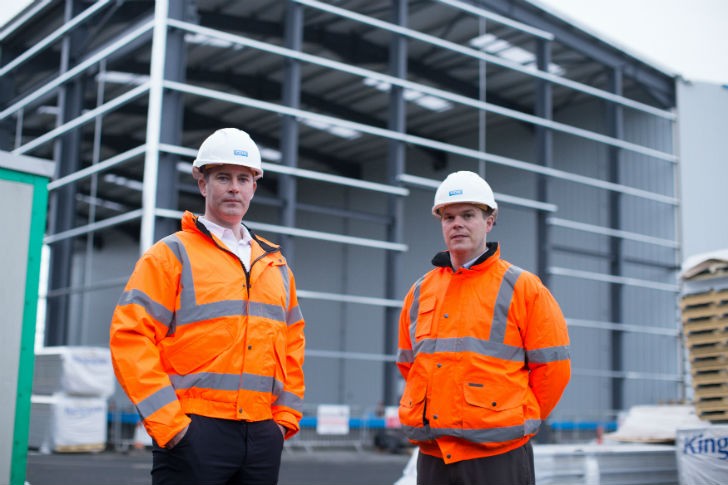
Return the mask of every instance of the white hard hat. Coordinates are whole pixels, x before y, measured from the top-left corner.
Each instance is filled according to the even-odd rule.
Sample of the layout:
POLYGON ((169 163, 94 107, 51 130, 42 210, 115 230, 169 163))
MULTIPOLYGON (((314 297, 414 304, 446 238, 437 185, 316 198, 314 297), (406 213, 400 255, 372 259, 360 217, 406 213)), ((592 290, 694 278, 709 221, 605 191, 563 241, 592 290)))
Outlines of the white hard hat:
POLYGON ((432 212, 435 216, 439 216, 439 212, 442 207, 449 204, 460 203, 469 203, 487 207, 496 210, 497 206, 492 189, 487 182, 476 173, 469 171, 459 171, 450 174, 446 178, 440 185, 436 192, 432 212))
POLYGON ((196 158, 193 163, 193 171, 209 164, 227 164, 243 166, 251 168, 254 172, 256 179, 261 178, 263 174, 260 152, 256 144, 246 132, 235 128, 223 128, 216 131, 206 138, 201 145, 196 158))

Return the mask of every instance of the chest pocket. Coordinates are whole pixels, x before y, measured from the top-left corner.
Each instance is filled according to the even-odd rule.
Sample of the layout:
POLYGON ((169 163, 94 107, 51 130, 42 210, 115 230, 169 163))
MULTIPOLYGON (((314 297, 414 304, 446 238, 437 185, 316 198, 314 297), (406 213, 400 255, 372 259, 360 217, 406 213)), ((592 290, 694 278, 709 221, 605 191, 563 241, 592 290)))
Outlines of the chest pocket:
POLYGON ((416 318, 415 337, 416 340, 433 335, 434 329, 436 298, 432 297, 420 300, 416 318))

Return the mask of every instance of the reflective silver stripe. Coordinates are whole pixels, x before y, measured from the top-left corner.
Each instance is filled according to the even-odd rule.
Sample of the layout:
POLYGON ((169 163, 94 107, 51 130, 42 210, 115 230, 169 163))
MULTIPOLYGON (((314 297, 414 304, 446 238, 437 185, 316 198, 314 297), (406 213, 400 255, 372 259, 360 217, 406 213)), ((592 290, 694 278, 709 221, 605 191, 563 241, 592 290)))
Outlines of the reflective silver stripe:
POLYGON ((268 393, 275 393, 276 387, 283 387, 280 384, 276 385, 277 381, 272 377, 246 373, 241 376, 236 374, 226 374, 218 373, 202 372, 185 375, 171 375, 169 376, 175 389, 188 389, 192 388, 218 390, 223 391, 233 391, 244 390, 268 393))
POLYGON ((507 318, 513 295, 515 283, 522 272, 522 268, 512 265, 507 270, 502 278, 496 301, 489 340, 496 342, 503 342, 505 335, 507 323, 507 318))
POLYGON ((136 407, 139 414, 144 420, 154 413, 170 403, 177 401, 177 397, 172 386, 167 386, 152 394, 137 404, 136 407))
POLYGON ((402 428, 406 436, 411 439, 419 441, 426 441, 446 436, 461 438, 476 443, 498 443, 521 438, 526 435, 535 433, 540 428, 541 420, 527 420, 523 425, 493 428, 475 429, 449 428, 414 427, 408 426, 403 426, 402 428))
POLYGON ((240 386, 240 376, 236 374, 225 374, 204 372, 186 375, 169 375, 170 379, 175 389, 203 388, 227 391, 237 391, 240 386))
POLYGON ((288 308, 290 304, 290 276, 288 271, 288 267, 285 265, 279 266, 279 267, 279 268, 284 286, 284 294, 286 295, 285 308, 288 308))
POLYGON ((425 276, 423 276, 415 283, 414 287, 412 303, 410 309, 410 329, 410 340, 413 346, 416 340, 416 336, 417 318, 419 311, 419 307, 420 287, 423 281, 425 276))
POLYGON ((523 362, 525 355, 524 350, 520 347, 487 340, 478 339, 471 337, 463 337, 459 338, 429 339, 424 339, 415 344, 415 354, 430 354, 442 352, 472 352, 485 356, 498 358, 504 360, 523 362))
POLYGON ((299 306, 297 304, 295 307, 291 308, 288 312, 286 316, 286 324, 289 325, 296 323, 303 320, 303 316, 299 306))
POLYGON ((119 300, 118 305, 136 304, 142 306, 147 314, 160 323, 168 326, 171 324, 174 314, 162 305, 154 301, 145 293, 137 289, 133 289, 123 293, 119 300))
POLYGON ((195 290, 190 261, 187 251, 184 245, 177 236, 173 234, 164 238, 162 242, 166 244, 170 250, 177 258, 181 265, 182 269, 180 281, 181 291, 181 298, 183 309, 186 304, 192 307, 196 306, 196 299, 195 290))
POLYGON ((247 307, 249 316, 256 316, 285 323, 287 315, 284 308, 278 305, 274 305, 265 303, 250 301, 247 307))
POLYGON ((179 325, 183 325, 205 320, 215 319, 220 317, 239 316, 245 314, 245 304, 244 300, 228 300, 200 305, 190 305, 185 301, 183 296, 181 302, 182 307, 177 313, 177 321, 179 325))
MULTIPOLYGON (((194 289, 194 285, 189 258, 185 247, 176 235, 172 234, 162 239, 162 242, 167 245, 170 250, 177 258, 180 263, 182 269, 179 284, 181 289, 180 296, 181 307, 175 315, 175 320, 170 326, 168 334, 170 335, 175 333, 177 324, 181 315, 183 315, 196 306, 196 297, 194 289)), ((189 323, 189 319, 184 323, 189 323)))
POLYGON ((303 400, 299 396, 287 391, 283 391, 277 398, 273 404, 273 406, 285 406, 301 412, 303 411, 303 400))
POLYGON ((397 360, 397 362, 406 363, 413 363, 414 361, 414 352, 411 350, 398 349, 397 360))
POLYGON ((569 346, 558 346, 532 350, 527 351, 526 355, 528 363, 545 363, 563 360, 568 360, 570 357, 570 353, 569 346))
POLYGON ((270 393, 274 393, 275 380, 273 377, 244 373, 242 378, 241 389, 251 391, 270 393))
POLYGON ((258 302, 252 302, 248 305, 245 299, 234 299, 199 305, 197 303, 194 281, 191 268, 190 260, 187 250, 181 240, 174 234, 164 238, 162 241, 176 257, 180 263, 182 268, 180 279, 180 307, 173 316, 176 320, 175 324, 184 325, 223 317, 238 316, 253 316, 265 318, 288 324, 300 321, 302 317, 298 306, 286 312, 290 302, 290 275, 286 266, 281 266, 280 270, 286 292, 286 307, 258 302))

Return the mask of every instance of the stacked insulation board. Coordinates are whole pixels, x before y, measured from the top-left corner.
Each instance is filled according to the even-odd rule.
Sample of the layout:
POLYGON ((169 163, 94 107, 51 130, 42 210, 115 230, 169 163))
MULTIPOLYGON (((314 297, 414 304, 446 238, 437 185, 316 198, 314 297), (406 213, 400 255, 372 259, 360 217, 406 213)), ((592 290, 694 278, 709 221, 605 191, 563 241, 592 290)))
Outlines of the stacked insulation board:
POLYGON ((66 347, 60 346, 40 349, 36 351, 28 446, 43 453, 86 452, 97 452, 106 449, 108 400, 116 388, 109 349, 98 347, 66 347))
POLYGON ((696 260, 683 271, 683 287, 680 304, 683 328, 689 359, 696 412, 701 419, 714 423, 728 423, 728 254, 713 253, 701 259, 696 260))

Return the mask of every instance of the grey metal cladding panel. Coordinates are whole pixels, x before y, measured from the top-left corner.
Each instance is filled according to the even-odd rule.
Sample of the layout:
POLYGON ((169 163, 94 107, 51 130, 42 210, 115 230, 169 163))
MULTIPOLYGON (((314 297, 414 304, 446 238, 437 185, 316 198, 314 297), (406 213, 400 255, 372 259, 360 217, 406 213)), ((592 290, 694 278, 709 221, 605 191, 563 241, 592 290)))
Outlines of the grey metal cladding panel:
MULTIPOLYGON (((675 268, 676 264, 676 244, 673 239, 672 246, 668 245, 664 246, 656 244, 652 244, 640 241, 623 240, 622 249, 625 259, 640 261, 662 265, 669 267, 675 268)), ((666 241, 670 241, 668 238, 666 241)))
POLYGON ((501 245, 501 256, 512 263, 532 272, 536 272, 536 254, 539 242, 537 238, 536 229, 537 222, 535 212, 528 210, 522 210, 506 206, 500 211, 498 222, 487 238, 491 241, 498 241, 501 245))
MULTIPOLYGON (((342 366, 343 370, 343 380, 340 386, 336 386, 341 394, 341 398, 344 403, 350 403, 358 405, 369 411, 373 411, 377 404, 383 400, 382 392, 383 384, 384 366, 393 366, 394 362, 386 362, 351 359, 344 362, 342 366)), ((395 396, 399 400, 399 394, 395 396)))
POLYGON ((610 380, 606 378, 588 375, 582 375, 577 372, 572 371, 572 377, 559 403, 552 414, 551 420, 584 420, 603 419, 603 414, 609 412, 608 405, 610 398, 610 380))
POLYGON ((624 140, 635 143, 651 148, 670 153, 674 152, 673 127, 673 122, 668 120, 632 110, 627 109, 623 110, 624 130, 624 140))
POLYGON ((664 160, 641 154, 623 151, 619 155, 620 162, 618 166, 619 178, 619 182, 632 187, 649 191, 668 196, 675 196, 675 178, 677 174, 677 165, 673 162, 664 160))
POLYGON ((640 379, 638 380, 626 380, 624 386, 623 392, 624 402, 624 408, 627 409, 634 405, 651 404, 658 404, 677 403, 681 394, 681 383, 673 381, 648 380, 640 379))
POLYGON ((567 318, 580 318, 597 321, 608 320, 607 316, 610 308, 608 295, 605 290, 605 283, 594 281, 562 276, 551 276, 549 283, 550 289, 558 301, 564 314, 567 318))
POLYGON ((565 253, 568 257, 569 249, 587 250, 607 257, 610 251, 609 244, 609 237, 601 234, 597 234, 564 227, 552 226, 549 235, 551 240, 552 246, 559 249, 558 253, 565 253))
POLYGON ((567 180, 552 180, 549 187, 550 202, 557 205, 558 209, 554 216, 572 221, 585 223, 600 226, 608 225, 607 210, 608 192, 602 189, 587 186, 573 183, 567 180))
POLYGON ((678 348, 677 337, 658 335, 650 335, 635 333, 627 333, 623 339, 623 358, 624 368, 632 372, 641 372, 667 375, 679 373, 678 348))
POLYGON ((676 206, 657 201, 652 201, 626 195, 621 197, 620 202, 620 214, 622 225, 622 229, 639 234, 671 240, 676 240, 676 224, 677 210, 676 206))
POLYGON ((647 288, 642 288, 634 286, 626 286, 622 293, 623 316, 625 323, 636 324, 643 324, 647 326, 676 330, 679 324, 678 311, 678 294, 647 288))
POLYGON ((607 330, 592 328, 587 328, 569 325, 569 334, 571 342, 570 349, 573 368, 592 369, 605 369, 609 368, 611 355, 608 343, 610 332, 607 330))

